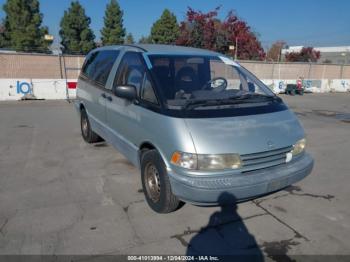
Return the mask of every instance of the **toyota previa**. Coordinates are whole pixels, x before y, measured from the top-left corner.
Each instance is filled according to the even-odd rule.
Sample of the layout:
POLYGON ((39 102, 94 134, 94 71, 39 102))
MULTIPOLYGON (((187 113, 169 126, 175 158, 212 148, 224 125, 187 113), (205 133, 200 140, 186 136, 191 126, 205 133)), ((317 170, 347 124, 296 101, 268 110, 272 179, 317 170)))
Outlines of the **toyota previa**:
POLYGON ((92 51, 87 55, 79 78, 75 105, 80 115, 81 130, 84 140, 89 143, 95 143, 103 140, 112 145, 134 165, 140 169, 143 191, 148 204, 155 211, 161 213, 171 212, 180 207, 184 201, 199 205, 218 205, 220 196, 231 195, 236 202, 254 198, 280 190, 302 179, 312 172, 313 158, 305 151, 306 140, 304 131, 296 117, 280 98, 250 72, 227 56, 211 51, 186 47, 159 45, 124 45, 99 48, 92 51))

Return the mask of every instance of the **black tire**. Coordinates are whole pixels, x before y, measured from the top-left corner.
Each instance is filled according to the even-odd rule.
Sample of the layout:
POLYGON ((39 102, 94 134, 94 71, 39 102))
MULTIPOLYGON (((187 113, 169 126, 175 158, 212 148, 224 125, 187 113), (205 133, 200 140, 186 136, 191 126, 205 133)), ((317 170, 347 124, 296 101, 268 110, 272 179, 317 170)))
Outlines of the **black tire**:
POLYGON ((89 121, 88 116, 84 108, 81 111, 81 133, 84 140, 88 143, 95 143, 103 141, 103 139, 94 132, 92 131, 91 126, 89 121))
POLYGON ((146 200, 151 209, 158 213, 169 213, 174 211, 181 207, 183 203, 172 193, 171 187, 169 179, 164 162, 157 150, 148 150, 143 153, 141 157, 141 176, 143 191, 145 195, 146 200), (151 189, 149 177, 153 175, 148 175, 148 172, 151 172, 150 169, 154 171, 158 174, 153 176, 157 177, 153 184, 157 189, 155 194, 159 196, 152 196, 151 191, 155 191, 151 189))

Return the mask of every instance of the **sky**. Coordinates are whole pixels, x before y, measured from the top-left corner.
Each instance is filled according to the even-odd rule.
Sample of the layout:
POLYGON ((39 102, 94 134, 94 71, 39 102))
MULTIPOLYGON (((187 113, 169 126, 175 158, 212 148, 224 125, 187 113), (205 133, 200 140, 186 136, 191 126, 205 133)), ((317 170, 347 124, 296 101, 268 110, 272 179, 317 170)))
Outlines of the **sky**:
MULTIPOLYGON (((124 12, 124 25, 127 31, 132 33, 136 40, 149 34, 152 24, 158 19, 165 8, 170 9, 177 17, 178 21, 184 20, 187 8, 189 7, 206 12, 220 6, 219 18, 225 18, 229 10, 235 10, 237 15, 248 23, 252 30, 258 34, 264 48, 268 48, 274 41, 283 40, 289 45, 320 46, 329 46, 350 45, 350 0, 344 0, 231 0, 117 0, 124 12)), ((71 0, 40 0, 41 11, 44 15, 43 24, 49 27, 50 34, 53 34, 57 43, 59 39, 59 24, 65 10, 69 7, 71 0)), ((103 20, 105 8, 109 0, 80 0, 81 4, 85 7, 87 15, 91 17, 91 26, 97 38, 100 39, 100 31, 103 26, 103 20)), ((5 17, 4 10, 0 9, 0 18, 5 17)), ((4 4, 7 0, 0 0, 0 6, 4 4)))

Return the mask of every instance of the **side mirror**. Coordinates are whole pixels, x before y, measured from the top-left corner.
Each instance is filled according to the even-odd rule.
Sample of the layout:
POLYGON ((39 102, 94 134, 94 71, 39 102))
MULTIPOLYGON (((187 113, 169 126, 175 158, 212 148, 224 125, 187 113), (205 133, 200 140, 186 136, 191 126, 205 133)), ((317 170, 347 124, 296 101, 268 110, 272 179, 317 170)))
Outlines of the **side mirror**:
POLYGON ((128 86, 117 86, 115 90, 115 95, 118 97, 126 99, 131 101, 137 98, 137 94, 136 87, 131 85, 126 85, 128 86))

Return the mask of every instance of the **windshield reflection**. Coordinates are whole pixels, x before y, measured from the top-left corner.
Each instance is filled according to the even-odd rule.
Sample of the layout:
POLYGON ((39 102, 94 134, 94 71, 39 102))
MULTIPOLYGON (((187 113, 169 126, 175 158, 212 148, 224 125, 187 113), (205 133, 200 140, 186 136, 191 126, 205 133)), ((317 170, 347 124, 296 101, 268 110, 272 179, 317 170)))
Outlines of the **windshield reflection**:
POLYGON ((161 98, 166 106, 170 109, 190 109, 215 106, 240 104, 245 103, 260 103, 274 100, 275 96, 266 86, 247 70, 233 62, 227 64, 227 58, 223 59, 217 56, 201 56, 179 55, 149 55, 152 66, 151 72, 161 93, 161 98))

